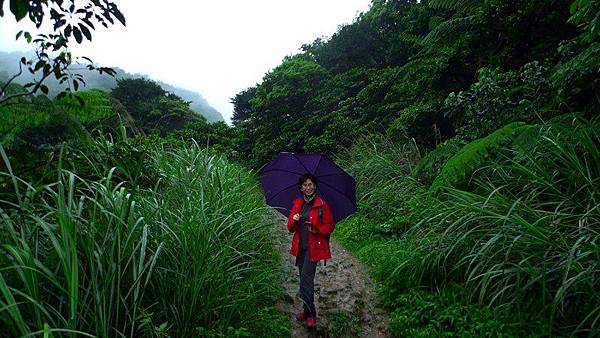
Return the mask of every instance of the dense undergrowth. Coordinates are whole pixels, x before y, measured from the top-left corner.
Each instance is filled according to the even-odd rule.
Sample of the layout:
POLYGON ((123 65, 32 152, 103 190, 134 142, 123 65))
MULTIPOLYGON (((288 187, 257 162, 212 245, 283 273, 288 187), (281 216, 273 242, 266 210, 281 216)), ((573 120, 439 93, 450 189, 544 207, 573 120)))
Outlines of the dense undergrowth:
POLYGON ((196 144, 171 147, 163 142, 136 144, 126 138, 115 142, 108 138, 101 138, 77 149, 64 145, 48 169, 54 179, 46 177, 42 183, 23 180, 13 171, 4 149, 0 149, 4 163, 0 182, 4 195, 0 208, 2 244, 0 285, 1 331, 12 336, 34 335, 49 332, 59 336, 91 334, 95 336, 256 336, 281 336, 287 332, 287 319, 274 312, 273 301, 280 291, 280 274, 277 256, 270 240, 270 223, 255 177, 244 168, 196 144), (141 153, 142 163, 132 156, 130 166, 114 166, 113 151, 124 143, 141 153), (129 182, 127 169, 137 172, 136 180, 129 182))
POLYGON ((440 151, 443 164, 441 168, 429 155, 419 160, 419 153, 412 147, 400 147, 384 139, 366 139, 340 159, 356 178, 359 185, 360 212, 337 226, 335 236, 370 267, 371 274, 382 284, 382 296, 390 309, 393 334, 397 336, 490 335, 543 335, 596 334, 600 312, 600 298, 597 262, 600 254, 598 226, 600 181, 599 120, 587 122, 571 114, 546 124, 528 126, 508 139, 490 136, 468 144, 450 158, 440 151), (452 170, 452 183, 430 189, 431 176, 439 176, 452 170), (468 149, 481 148, 482 144, 494 149, 493 156, 472 151, 468 161, 462 161, 468 149), (433 171, 425 176, 422 171, 433 171), (478 162, 475 170, 472 161, 478 162))

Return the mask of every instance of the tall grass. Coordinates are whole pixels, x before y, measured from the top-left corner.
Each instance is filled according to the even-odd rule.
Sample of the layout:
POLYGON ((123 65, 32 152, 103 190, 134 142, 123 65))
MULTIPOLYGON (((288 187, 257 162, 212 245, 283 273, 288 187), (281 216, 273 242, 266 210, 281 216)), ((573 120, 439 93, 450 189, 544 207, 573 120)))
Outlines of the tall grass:
POLYGON ((157 240, 165 244, 166 250, 159 260, 160 264, 152 289, 159 294, 155 297, 163 302, 160 307, 167 310, 164 317, 186 333, 198 326, 222 329, 250 318, 257 318, 257 305, 274 298, 278 290, 278 260, 273 251, 269 228, 272 224, 258 189, 258 181, 242 167, 228 163, 224 158, 201 151, 197 145, 177 152, 169 152, 155 159, 162 179, 155 192, 144 196, 144 217, 155 225, 157 240))
POLYGON ((497 306, 512 306, 536 314, 538 321, 548 323, 548 333, 596 332, 600 318, 600 298, 598 273, 600 214, 598 197, 600 192, 600 139, 598 119, 592 123, 575 120, 570 126, 556 124, 539 127, 539 136, 527 145, 506 149, 503 156, 474 174, 474 191, 447 189, 442 207, 410 230, 411 238, 421 238, 411 244, 424 249, 410 261, 399 267, 396 272, 399 276, 409 276, 421 283, 447 283, 453 281, 465 282, 476 300, 497 306))
MULTIPOLYGON (((115 169, 109 169, 99 180, 82 179, 59 163, 54 183, 39 188, 21 180, 12 172, 9 159, 0 147, 5 169, 2 173, 14 187, 15 198, 0 204, 0 237, 3 243, 0 258, 0 331, 13 336, 26 336, 54 332, 60 335, 131 336, 217 334, 231 327, 250 332, 266 329, 256 325, 263 310, 271 307, 279 287, 277 257, 270 241, 269 220, 259 192, 256 178, 240 167, 196 145, 184 149, 168 151, 157 147, 148 151, 152 159, 144 165, 154 165, 161 176, 151 189, 135 189, 114 177, 115 169)), ((93 168, 100 169, 103 165, 95 163, 93 168)))
POLYGON ((427 333, 462 335, 496 334, 521 335, 548 335, 597 334, 600 323, 600 250, 599 246, 600 212, 600 120, 589 122, 565 118, 560 122, 531 127, 509 146, 499 149, 496 157, 488 157, 460 189, 444 186, 441 193, 433 193, 410 178, 410 171, 403 169, 402 163, 413 163, 414 153, 380 139, 375 144, 359 143, 346 158, 352 159, 344 165, 357 179, 361 205, 357 213, 339 224, 334 235, 369 266, 373 276, 381 282, 385 302, 392 310, 392 325, 400 336, 427 333), (432 300, 427 311, 429 317, 413 321, 403 317, 408 313, 406 306, 421 307, 421 296, 432 300), (446 299, 449 294, 455 295, 455 302, 468 311, 449 312, 446 299), (497 314, 496 320, 476 313, 487 313, 490 308, 497 314), (373 156, 373 148, 378 150, 379 157, 373 156), (482 319, 487 323, 472 323, 482 319))

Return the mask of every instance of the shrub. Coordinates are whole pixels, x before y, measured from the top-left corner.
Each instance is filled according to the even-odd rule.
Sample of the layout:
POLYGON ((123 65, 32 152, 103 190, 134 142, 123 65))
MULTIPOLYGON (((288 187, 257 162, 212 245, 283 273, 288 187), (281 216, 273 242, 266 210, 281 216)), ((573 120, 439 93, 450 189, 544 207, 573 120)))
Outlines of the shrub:
MULTIPOLYGON (((122 336, 154 335, 189 336, 202 329, 220 336, 234 333, 265 336, 282 336, 286 322, 270 309, 279 292, 280 278, 278 258, 272 245, 267 213, 258 190, 257 179, 240 166, 234 165, 196 145, 172 150, 156 147, 144 150, 158 175, 151 188, 129 187, 130 183, 113 179, 114 167, 96 180, 82 178, 65 169, 60 158, 53 183, 43 186, 34 186, 16 176, 4 151, 0 150, 8 172, 2 173, 14 191, 14 201, 0 200, 0 227, 3 243, 0 256, 0 313, 0 331, 10 335, 34 335, 45 331, 60 334, 92 333, 99 336, 122 336), (277 325, 255 325, 266 315, 277 320, 277 325)), ((115 146, 102 139, 98 148, 115 146)))
POLYGON ((503 72, 492 69, 482 68, 479 72, 479 81, 471 86, 469 90, 449 94, 445 102, 446 114, 454 120, 458 135, 467 142, 483 137, 508 124, 518 121, 529 123, 540 122, 558 114, 548 102, 552 102, 554 94, 552 90, 547 69, 536 61, 524 65, 521 69, 503 72))
POLYGON ((458 153, 462 146, 464 145, 459 138, 455 137, 440 144, 432 151, 426 154, 418 163, 412 172, 412 176, 418 180, 423 184, 427 186, 430 186, 448 160, 458 153))
POLYGON ((413 289, 397 297, 394 302, 394 310, 390 315, 390 324, 393 337, 413 337, 478 336, 518 336, 523 335, 508 324, 512 314, 509 309, 499 310, 472 304, 464 303, 465 291, 458 285, 452 285, 438 292, 430 292, 425 290, 413 289))
POLYGON ((510 144, 521 133, 531 127, 519 122, 513 122, 485 137, 474 141, 466 145, 445 163, 430 187, 430 191, 435 192, 448 187, 465 187, 473 173, 494 157, 502 147, 510 144))
POLYGON ((458 281, 464 283, 478 301, 490 304, 508 306, 536 314, 536 321, 549 323, 547 334, 592 334, 600 317, 600 298, 596 264, 599 254, 597 230, 600 218, 597 197, 600 191, 600 161, 598 120, 590 123, 576 120, 571 125, 557 124, 542 126, 533 146, 505 148, 493 161, 475 174, 473 193, 451 188, 446 192, 444 206, 423 221, 435 226, 428 230, 420 226, 413 229, 411 233, 439 237, 437 248, 413 263, 403 265, 401 273, 412 277, 423 272, 423 261, 436 276, 435 285, 458 281))

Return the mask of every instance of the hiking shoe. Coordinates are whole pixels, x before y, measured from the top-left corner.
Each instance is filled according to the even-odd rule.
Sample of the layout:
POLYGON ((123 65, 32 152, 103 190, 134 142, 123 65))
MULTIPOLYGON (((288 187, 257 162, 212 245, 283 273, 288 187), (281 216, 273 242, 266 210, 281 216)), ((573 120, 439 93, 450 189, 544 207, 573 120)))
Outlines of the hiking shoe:
POLYGON ((305 313, 303 312, 295 314, 295 317, 297 321, 303 321, 307 318, 305 313))
POLYGON ((307 328, 312 328, 316 326, 317 322, 317 321, 315 317, 309 317, 305 319, 305 324, 307 328))

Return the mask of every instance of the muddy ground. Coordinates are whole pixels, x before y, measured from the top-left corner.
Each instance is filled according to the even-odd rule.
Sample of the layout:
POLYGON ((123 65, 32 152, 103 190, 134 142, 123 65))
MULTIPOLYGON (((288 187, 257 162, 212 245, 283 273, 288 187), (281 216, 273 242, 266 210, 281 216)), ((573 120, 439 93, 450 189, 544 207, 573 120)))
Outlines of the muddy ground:
POLYGON ((308 330, 302 324, 294 319, 294 314, 302 310, 302 303, 298 296, 299 283, 298 270, 294 263, 296 259, 289 254, 292 236, 287 230, 284 218, 278 217, 273 234, 282 257, 282 268, 285 272, 284 293, 277 305, 278 309, 291 319, 291 337, 389 337, 388 318, 386 312, 381 308, 375 294, 376 285, 368 275, 361 263, 332 238, 330 242, 333 258, 324 266, 321 261, 318 266, 315 281, 315 299, 318 321, 316 329, 308 330))

